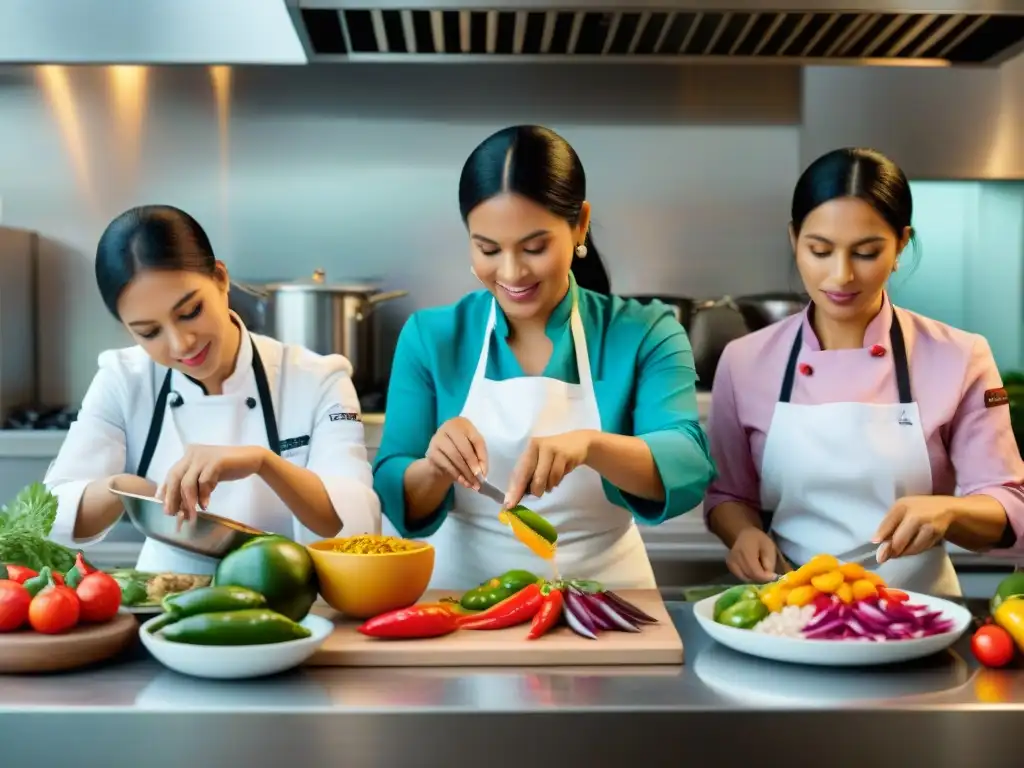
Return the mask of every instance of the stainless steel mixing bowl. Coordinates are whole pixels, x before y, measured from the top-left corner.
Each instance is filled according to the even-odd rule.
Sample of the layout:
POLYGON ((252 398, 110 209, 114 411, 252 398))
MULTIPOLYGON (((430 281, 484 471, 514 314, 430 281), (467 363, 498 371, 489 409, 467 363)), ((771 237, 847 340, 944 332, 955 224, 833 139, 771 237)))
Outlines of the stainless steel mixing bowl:
POLYGON ((111 492, 121 497, 126 512, 134 527, 147 537, 198 555, 219 559, 256 537, 267 535, 263 531, 208 513, 198 512, 194 522, 183 522, 179 531, 177 517, 165 514, 162 502, 158 499, 134 494, 110 488, 111 492))

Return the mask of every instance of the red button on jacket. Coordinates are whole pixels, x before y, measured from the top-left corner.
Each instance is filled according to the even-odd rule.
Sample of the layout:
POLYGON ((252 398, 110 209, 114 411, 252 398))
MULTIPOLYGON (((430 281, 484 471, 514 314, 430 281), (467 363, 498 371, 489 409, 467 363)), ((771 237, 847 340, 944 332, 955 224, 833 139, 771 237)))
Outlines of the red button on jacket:
POLYGON ((882 346, 877 344, 870 347, 870 354, 875 357, 883 357, 886 353, 886 349, 882 346))
POLYGON ((805 363, 801 363, 798 368, 799 371, 802 375, 809 376, 813 374, 813 368, 809 364, 805 363))

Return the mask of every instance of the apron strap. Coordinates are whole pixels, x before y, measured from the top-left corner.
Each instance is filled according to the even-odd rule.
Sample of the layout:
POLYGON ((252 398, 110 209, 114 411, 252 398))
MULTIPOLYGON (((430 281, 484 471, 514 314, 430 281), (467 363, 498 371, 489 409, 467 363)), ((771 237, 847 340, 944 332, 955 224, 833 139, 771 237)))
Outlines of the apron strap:
MULTIPOLYGON (((277 455, 281 454, 280 441, 275 412, 266 371, 255 342, 250 339, 252 350, 252 368, 259 397, 269 449, 277 455)), ((148 472, 160 438, 167 404, 171 390, 173 369, 168 369, 157 397, 142 455, 135 475, 144 478, 148 472)))
POLYGON ((142 478, 146 477, 160 437, 168 398, 171 390, 172 370, 168 368, 157 397, 148 431, 147 437, 139 464, 135 474, 142 478))
MULTIPOLYGON (((889 335, 893 356, 894 370, 900 404, 909 404, 913 402, 910 379, 909 364, 905 341, 898 315, 893 306, 892 311, 892 319, 889 335)), ((798 330, 791 349, 780 392, 779 402, 790 403, 795 379, 795 374, 802 345, 802 324, 798 330)))
POLYGON ((252 346, 252 367, 259 396, 268 443, 270 450, 277 455, 281 455, 280 440, 276 421, 276 417, 265 368, 254 340, 252 346))
POLYGON ((911 388, 908 357, 904 337, 898 316, 894 307, 892 313, 892 322, 889 335, 893 353, 895 374, 900 404, 911 404, 913 400, 911 388))

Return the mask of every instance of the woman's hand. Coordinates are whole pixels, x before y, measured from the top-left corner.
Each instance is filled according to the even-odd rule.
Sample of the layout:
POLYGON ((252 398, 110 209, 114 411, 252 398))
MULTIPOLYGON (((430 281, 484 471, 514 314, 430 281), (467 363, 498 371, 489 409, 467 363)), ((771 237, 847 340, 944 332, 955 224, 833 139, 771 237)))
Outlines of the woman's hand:
POLYGON ((779 571, 789 570, 781 555, 774 540, 760 528, 748 527, 739 533, 727 556, 726 563, 730 572, 738 578, 746 582, 763 583, 773 581, 778 578, 779 571))
POLYGON ((183 514, 186 520, 194 520, 197 504, 202 511, 207 509, 212 492, 220 482, 244 479, 260 472, 269 450, 255 446, 218 446, 192 445, 187 448, 184 457, 171 468, 157 494, 157 498, 163 498, 165 511, 168 515, 183 514))
POLYGON ((520 458, 512 474, 509 486, 506 490, 505 507, 512 508, 519 504, 527 493, 539 497, 558 486, 567 474, 586 462, 594 434, 591 430, 577 430, 549 437, 533 438, 520 458))
POLYGON ((898 500, 889 511, 878 528, 872 541, 881 544, 877 560, 881 563, 893 558, 918 554, 943 541, 949 528, 956 516, 949 496, 909 496, 898 500))
POLYGON ((460 416, 453 418, 442 424, 429 442, 425 457, 434 468, 467 488, 479 489, 476 474, 487 475, 487 455, 485 441, 470 421, 460 416))

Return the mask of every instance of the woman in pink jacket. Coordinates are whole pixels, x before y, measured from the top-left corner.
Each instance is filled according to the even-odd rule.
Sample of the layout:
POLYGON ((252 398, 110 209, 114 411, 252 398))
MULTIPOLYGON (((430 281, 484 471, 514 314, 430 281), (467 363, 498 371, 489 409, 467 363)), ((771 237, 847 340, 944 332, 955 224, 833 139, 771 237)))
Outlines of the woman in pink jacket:
POLYGON ((1012 432, 1007 395, 986 339, 892 305, 885 288, 911 239, 912 198, 906 175, 888 158, 867 149, 841 149, 820 157, 799 177, 792 200, 790 236, 799 272, 811 301, 805 311, 731 343, 724 352, 715 376, 708 433, 719 475, 709 488, 704 507, 708 527, 729 547, 728 567, 739 579, 762 582, 823 552, 874 568, 891 586, 934 594, 960 594, 959 582, 944 545, 948 541, 966 549, 1024 555, 1024 466, 1012 432))

